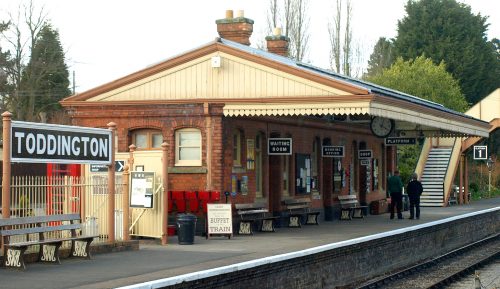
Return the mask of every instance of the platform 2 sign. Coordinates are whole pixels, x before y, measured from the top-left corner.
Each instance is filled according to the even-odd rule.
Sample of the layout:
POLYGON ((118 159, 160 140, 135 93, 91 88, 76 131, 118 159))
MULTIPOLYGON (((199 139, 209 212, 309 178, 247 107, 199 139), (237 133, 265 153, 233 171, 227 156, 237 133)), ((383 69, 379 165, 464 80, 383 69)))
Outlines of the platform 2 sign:
POLYGON ((488 156, 487 150, 487 146, 474 146, 473 149, 474 154, 473 156, 474 160, 487 160, 488 156))
POLYGON ((100 164, 107 165, 111 164, 111 131, 106 129, 37 123, 16 121, 12 121, 11 126, 11 137, 10 141, 11 159, 12 163, 48 163, 71 164, 100 164))
POLYGON ((269 138, 268 141, 268 155, 291 155, 292 153, 292 139, 290 138, 269 138))
POLYGON ((232 228, 232 215, 231 204, 207 204, 207 240, 210 236, 219 235, 224 235, 231 239, 233 233, 232 228))

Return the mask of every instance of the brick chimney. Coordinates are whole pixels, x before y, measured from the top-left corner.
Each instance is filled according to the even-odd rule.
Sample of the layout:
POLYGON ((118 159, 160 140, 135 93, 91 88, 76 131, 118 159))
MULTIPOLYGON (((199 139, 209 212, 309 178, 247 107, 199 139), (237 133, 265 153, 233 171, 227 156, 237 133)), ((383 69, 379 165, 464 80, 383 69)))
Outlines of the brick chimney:
POLYGON ((233 10, 226 10, 226 18, 216 20, 217 27, 217 31, 220 37, 246 45, 250 45, 249 39, 253 31, 253 25, 254 21, 250 19, 244 17, 244 13, 243 10, 237 10, 237 17, 233 18, 233 10))
POLYGON ((272 53, 287 57, 288 56, 289 38, 283 35, 281 35, 281 28, 274 28, 273 31, 273 35, 271 36, 267 36, 265 37, 267 44, 267 50, 272 53))

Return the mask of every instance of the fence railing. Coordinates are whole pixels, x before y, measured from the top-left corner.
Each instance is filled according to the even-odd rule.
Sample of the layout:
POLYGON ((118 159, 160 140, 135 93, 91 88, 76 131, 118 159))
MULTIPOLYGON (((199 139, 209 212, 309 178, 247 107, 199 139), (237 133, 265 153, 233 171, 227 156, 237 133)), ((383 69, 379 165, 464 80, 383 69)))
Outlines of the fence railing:
MULTIPOLYGON (((108 238, 108 216, 107 212, 108 192, 108 175, 96 175, 81 177, 60 176, 56 177, 50 176, 20 176, 12 177, 11 184, 11 195, 10 212, 11 218, 18 217, 52 215, 74 213, 78 213, 82 215, 83 227, 84 234, 96 234, 100 236, 93 242, 106 242, 108 238)), ((123 183, 120 175, 116 175, 115 184, 115 240, 123 240, 123 212, 122 193, 123 183)), ((35 239, 38 236, 29 236, 35 239)))

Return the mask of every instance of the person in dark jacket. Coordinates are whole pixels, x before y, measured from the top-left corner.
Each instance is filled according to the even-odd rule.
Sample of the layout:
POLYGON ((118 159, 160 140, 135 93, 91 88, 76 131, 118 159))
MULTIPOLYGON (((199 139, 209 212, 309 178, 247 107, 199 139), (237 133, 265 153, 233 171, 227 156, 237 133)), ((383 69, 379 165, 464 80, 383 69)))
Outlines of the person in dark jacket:
POLYGON ((414 173, 410 182, 408 183, 407 190, 408 195, 410 204, 410 218, 408 219, 415 219, 413 218, 419 219, 420 217, 420 197, 423 191, 423 187, 421 183, 418 179, 418 174, 414 173))
POLYGON ((402 196, 403 184, 398 170, 394 171, 394 175, 389 178, 388 183, 388 188, 387 188, 391 198, 390 211, 390 219, 394 219, 394 212, 395 206, 397 209, 397 213, 398 219, 403 219, 401 211, 402 209, 402 196))

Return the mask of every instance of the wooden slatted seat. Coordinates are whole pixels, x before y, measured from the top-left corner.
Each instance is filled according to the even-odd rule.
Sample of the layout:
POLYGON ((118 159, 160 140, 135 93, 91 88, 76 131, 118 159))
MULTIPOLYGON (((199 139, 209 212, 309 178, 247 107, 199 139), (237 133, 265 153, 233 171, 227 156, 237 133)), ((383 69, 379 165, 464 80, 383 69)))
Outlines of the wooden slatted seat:
POLYGON ((356 195, 344 195, 342 196, 338 196, 339 201, 341 206, 341 211, 340 220, 350 220, 353 218, 361 218, 365 217, 363 211, 368 207, 366 206, 361 206, 358 201, 356 195))
POLYGON ((0 234, 4 243, 3 254, 4 258, 3 265, 8 268, 25 269, 24 253, 29 246, 40 245, 38 253, 38 261, 47 262, 60 264, 59 249, 64 241, 71 241, 71 250, 70 257, 81 257, 89 259, 91 257, 89 249, 91 243, 96 236, 85 236, 79 235, 78 231, 81 232, 82 226, 79 214, 67 214, 63 215, 55 215, 0 219, 0 234), (24 241, 19 241, 19 236, 24 236, 24 241))
POLYGON ((236 212, 239 218, 239 227, 238 234, 249 235, 253 234, 253 223, 258 221, 258 227, 261 232, 275 232, 274 224, 274 220, 280 217, 272 216, 268 210, 266 205, 261 203, 245 203, 241 204, 235 204, 236 212))
POLYGON ((301 228, 301 220, 303 216, 306 216, 306 220, 305 225, 318 225, 318 217, 321 212, 311 210, 310 206, 312 201, 308 198, 300 198, 298 199, 287 199, 283 201, 285 206, 288 211, 288 227, 292 227, 301 228))

